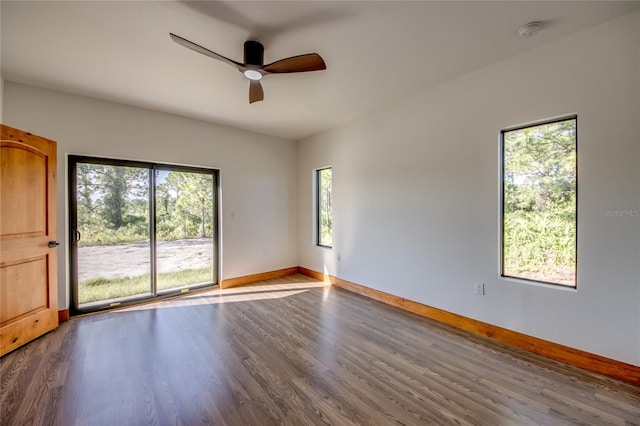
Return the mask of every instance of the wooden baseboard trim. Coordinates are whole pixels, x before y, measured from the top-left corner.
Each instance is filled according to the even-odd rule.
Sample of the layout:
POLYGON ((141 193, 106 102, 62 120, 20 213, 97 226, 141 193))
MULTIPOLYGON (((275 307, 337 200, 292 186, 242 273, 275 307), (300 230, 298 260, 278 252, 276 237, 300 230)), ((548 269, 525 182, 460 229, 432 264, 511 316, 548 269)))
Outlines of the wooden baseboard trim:
POLYGON ((225 289, 239 286, 254 283, 260 281, 272 279, 294 274, 298 272, 298 267, 291 267, 278 270, 249 275, 245 276, 221 280, 219 284, 220 289, 225 289))
POLYGON ((330 283, 330 278, 332 278, 328 275, 325 275, 319 272, 309 269, 302 267, 298 267, 297 270, 298 273, 305 275, 314 279, 328 283, 330 283))
POLYGON ((63 310, 59 310, 58 313, 58 322, 61 323, 69 321, 70 315, 69 309, 65 309, 63 310))
POLYGON ((625 381, 640 386, 640 367, 541 339, 443 310, 425 305, 417 302, 324 274, 299 266, 298 272, 313 278, 327 282, 354 293, 362 295, 419 315, 468 331, 494 339, 503 343, 594 372, 625 381))

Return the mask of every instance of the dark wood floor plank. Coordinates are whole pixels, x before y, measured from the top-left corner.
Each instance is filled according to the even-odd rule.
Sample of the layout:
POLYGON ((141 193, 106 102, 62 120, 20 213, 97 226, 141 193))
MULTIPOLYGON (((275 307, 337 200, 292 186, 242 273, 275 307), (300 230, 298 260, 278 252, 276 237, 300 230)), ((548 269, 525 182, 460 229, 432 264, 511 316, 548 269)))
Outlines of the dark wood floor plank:
POLYGON ((458 425, 640 425, 640 388, 573 367, 423 318, 337 288, 328 287, 305 276, 293 275, 250 286, 204 292, 119 311, 74 318, 61 327, 0 359, 0 423, 10 425, 238 425, 458 425))

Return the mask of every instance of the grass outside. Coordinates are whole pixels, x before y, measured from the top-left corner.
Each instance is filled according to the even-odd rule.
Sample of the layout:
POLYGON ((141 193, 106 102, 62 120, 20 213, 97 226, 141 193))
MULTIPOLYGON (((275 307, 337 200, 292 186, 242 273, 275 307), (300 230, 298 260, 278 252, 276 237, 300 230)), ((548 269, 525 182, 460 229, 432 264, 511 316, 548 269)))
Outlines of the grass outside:
MULTIPOLYGON (((150 274, 145 274, 140 276, 109 279, 98 277, 79 283, 79 303, 81 304, 105 300, 114 299, 135 295, 150 293, 150 274)), ((159 291, 204 283, 210 283, 212 280, 212 272, 211 268, 202 268, 163 273, 157 274, 157 287, 159 291)))

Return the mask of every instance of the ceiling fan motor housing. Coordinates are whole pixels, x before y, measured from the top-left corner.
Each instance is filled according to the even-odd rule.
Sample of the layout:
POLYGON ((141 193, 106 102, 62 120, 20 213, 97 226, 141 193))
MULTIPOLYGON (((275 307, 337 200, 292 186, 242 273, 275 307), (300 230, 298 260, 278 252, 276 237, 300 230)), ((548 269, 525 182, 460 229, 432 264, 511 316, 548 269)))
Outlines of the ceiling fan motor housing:
POLYGON ((244 63, 249 65, 253 65, 262 66, 264 63, 264 48, 262 44, 256 41, 249 40, 244 43, 244 63))

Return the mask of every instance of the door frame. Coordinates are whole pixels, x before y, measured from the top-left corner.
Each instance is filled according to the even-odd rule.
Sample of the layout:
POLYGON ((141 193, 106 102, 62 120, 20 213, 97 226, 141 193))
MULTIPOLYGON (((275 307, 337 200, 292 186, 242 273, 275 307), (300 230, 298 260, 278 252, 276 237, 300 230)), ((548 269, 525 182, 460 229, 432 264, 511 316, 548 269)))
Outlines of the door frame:
POLYGON ((120 159, 81 155, 68 154, 67 158, 68 186, 68 222, 69 260, 70 314, 75 315, 127 306, 178 295, 194 289, 209 288, 219 286, 221 274, 221 234, 221 221, 220 200, 220 169, 165 163, 120 159), (139 167, 149 170, 149 186, 150 258, 151 290, 150 295, 134 295, 118 301, 115 305, 108 300, 103 303, 94 303, 88 308, 80 308, 78 297, 78 265, 77 246, 75 238, 77 227, 77 170, 75 166, 79 163, 85 163, 129 167, 139 167), (156 284, 156 266, 157 262, 156 249, 156 185, 155 170, 164 170, 210 174, 214 177, 213 198, 213 211, 215 216, 213 222, 213 249, 212 258, 215 263, 213 270, 213 281, 209 283, 191 286, 187 288, 178 288, 174 290, 163 290, 159 294, 156 284))

